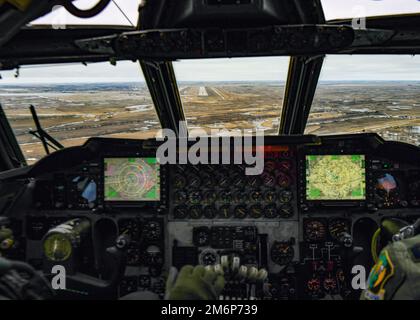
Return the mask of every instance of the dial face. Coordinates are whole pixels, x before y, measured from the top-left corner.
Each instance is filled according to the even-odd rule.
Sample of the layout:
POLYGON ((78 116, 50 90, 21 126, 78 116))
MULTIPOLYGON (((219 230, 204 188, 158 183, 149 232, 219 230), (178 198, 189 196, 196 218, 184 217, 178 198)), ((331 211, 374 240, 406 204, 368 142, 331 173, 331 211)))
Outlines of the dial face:
POLYGON ((199 176, 195 174, 190 174, 188 177, 188 186, 191 188, 196 188, 200 187, 201 183, 201 180, 199 176))
POLYGON ((260 186, 261 184, 261 180, 259 176, 250 176, 248 179, 248 185, 251 187, 256 188, 260 186))
POLYGON ((329 221, 329 232, 331 236, 334 240, 338 240, 342 237, 343 233, 350 233, 349 226, 349 221, 345 219, 337 218, 338 219, 333 219, 329 221))
POLYGON ((202 196, 200 192, 198 191, 194 191, 190 193, 189 198, 189 202, 192 204, 199 204, 201 202, 202 198, 202 196))
POLYGON ((224 205, 219 208, 219 217, 223 219, 227 219, 230 218, 232 213, 231 214, 230 206, 228 205, 224 205))
POLYGON ((259 205, 254 205, 250 207, 249 214, 250 212, 250 217, 256 219, 261 218, 263 214, 263 210, 261 206, 259 205))
POLYGON ((190 218, 195 219, 200 219, 202 217, 203 213, 201 207, 202 206, 192 206, 190 209, 189 214, 190 218))
POLYGON ((287 161, 281 161, 278 166, 279 169, 285 172, 290 172, 290 171, 292 168, 292 164, 291 162, 286 160, 287 161))
POLYGON ((274 202, 276 199, 276 193, 273 191, 267 191, 264 195, 264 199, 269 202, 274 202))
POLYGON ((216 217, 217 213, 216 209, 213 205, 209 205, 204 208, 204 212, 203 213, 205 218, 210 219, 212 219, 216 217))
POLYGON ((264 217, 271 219, 276 218, 278 213, 277 214, 277 209, 275 204, 271 204, 267 206, 266 206, 264 210, 264 217))
POLYGON ((62 234, 57 233, 53 233, 45 239, 43 244, 44 254, 47 259, 51 261, 61 262, 65 261, 69 259, 72 253, 73 248, 71 242, 68 237, 62 234))
POLYGON ((188 210, 186 206, 179 206, 174 209, 174 217, 177 219, 185 219, 188 215, 188 210))
POLYGON ((175 188, 180 189, 182 189, 186 186, 187 182, 186 178, 183 176, 179 174, 176 174, 173 179, 175 188))
POLYGON ((324 281, 323 285, 325 290, 328 292, 329 292, 333 291, 337 289, 337 283, 335 279, 331 277, 327 277, 329 278, 325 278, 324 281))
POLYGON ((217 200, 217 196, 216 192, 212 191, 206 191, 204 195, 204 199, 205 203, 209 203, 209 204, 213 203, 217 200))
POLYGON ((282 203, 288 203, 292 201, 293 197, 293 193, 289 190, 284 190, 280 192, 279 197, 279 201, 282 203))
POLYGON ((186 192, 182 191, 178 191, 180 192, 176 192, 174 196, 175 201, 177 204, 181 204, 186 202, 187 200, 187 196, 186 192))
POLYGON ((234 210, 234 214, 235 218, 242 219, 246 218, 248 214, 246 206, 242 205, 238 205, 234 210))
POLYGON ((294 249, 289 243, 285 242, 275 242, 272 247, 271 250, 271 258, 273 262, 279 265, 286 265, 290 263, 293 259, 294 255, 294 249))
POLYGON ((221 192, 220 191, 219 197, 220 201, 221 201, 225 203, 230 203, 232 200, 232 195, 230 191, 226 190, 225 190, 221 192))
POLYGON ((219 261, 219 256, 216 251, 215 251, 211 249, 207 249, 202 251, 199 256, 199 262, 200 264, 205 266, 210 265, 214 265, 218 263, 219 261))
POLYGON ((324 223, 320 221, 316 220, 309 220, 305 222, 304 229, 305 238, 309 241, 313 242, 317 242, 325 240, 326 234, 326 227, 324 223))
POLYGON ((276 180, 274 176, 272 174, 268 173, 263 173, 262 176, 261 175, 263 185, 267 187, 271 187, 275 186, 276 182, 276 180))
POLYGON ((284 205, 280 208, 279 217, 285 219, 290 218, 294 215, 294 211, 292 207, 293 206, 288 205, 284 205))
POLYGON ((308 280, 307 284, 307 288, 310 292, 315 293, 319 291, 321 287, 321 282, 319 278, 315 278, 308 280))
POLYGON ((291 183, 291 178, 286 174, 282 172, 279 172, 277 176, 277 182, 279 186, 283 188, 287 188, 290 187, 291 183))
POLYGON ((245 193, 241 191, 238 191, 233 194, 233 201, 236 203, 241 203, 246 201, 247 199, 246 193, 245 193))
POLYGON ((251 190, 250 196, 251 200, 255 202, 259 202, 261 201, 263 196, 261 192, 262 191, 256 190, 252 191, 251 190))

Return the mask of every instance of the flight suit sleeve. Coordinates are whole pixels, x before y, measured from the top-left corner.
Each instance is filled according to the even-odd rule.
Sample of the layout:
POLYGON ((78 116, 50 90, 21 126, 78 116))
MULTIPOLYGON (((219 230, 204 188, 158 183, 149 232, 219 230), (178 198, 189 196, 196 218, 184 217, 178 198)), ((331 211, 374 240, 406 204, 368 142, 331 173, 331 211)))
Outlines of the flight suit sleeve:
POLYGON ((420 235, 409 239, 393 243, 382 250, 378 261, 371 271, 367 284, 367 289, 362 292, 361 300, 420 300, 420 235))

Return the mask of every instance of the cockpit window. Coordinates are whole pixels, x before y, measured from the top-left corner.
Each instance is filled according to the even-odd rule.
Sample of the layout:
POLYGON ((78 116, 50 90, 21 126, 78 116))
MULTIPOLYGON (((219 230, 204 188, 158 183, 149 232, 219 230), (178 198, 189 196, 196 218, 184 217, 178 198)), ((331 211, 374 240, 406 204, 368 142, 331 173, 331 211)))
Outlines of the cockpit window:
POLYGON ((376 132, 386 139, 420 145, 420 57, 404 56, 328 56, 325 62, 307 126, 306 133, 319 135, 376 132))
MULTIPOLYGON (((137 23, 139 14, 138 7, 142 0, 134 0, 129 1, 125 0, 112 0, 103 12, 91 18, 78 18, 72 15, 61 6, 57 6, 53 8, 52 12, 32 22, 31 25, 50 25, 54 28, 60 29, 64 28, 68 25, 108 25, 119 26, 134 27, 137 23)), ((76 7, 83 10, 91 8, 98 3, 98 0, 78 0, 73 2, 76 7)))
POLYGON ((227 134, 232 135, 245 134, 256 129, 263 131, 267 135, 278 133, 285 84, 288 68, 289 59, 285 57, 276 57, 274 58, 249 58, 202 60, 186 60, 174 63, 177 80, 189 130, 201 129, 212 135, 222 135, 227 134))
POLYGON ((391 15, 416 13, 420 13, 420 2, 413 0, 386 0, 380 1, 376 0, 321 0, 325 16, 327 20, 358 17, 386 16, 391 15))
POLYGON ((15 79, 11 72, 2 72, 3 78, 0 82, 0 102, 7 116, 28 163, 33 163, 46 155, 40 140, 28 132, 36 128, 29 109, 30 104, 36 108, 42 127, 55 139, 66 147, 83 144, 89 137, 137 138, 136 139, 154 138, 161 128, 148 90, 138 64, 129 62, 121 62, 114 66, 105 63, 93 64, 86 67, 77 65, 32 67, 23 68, 19 77, 15 79))

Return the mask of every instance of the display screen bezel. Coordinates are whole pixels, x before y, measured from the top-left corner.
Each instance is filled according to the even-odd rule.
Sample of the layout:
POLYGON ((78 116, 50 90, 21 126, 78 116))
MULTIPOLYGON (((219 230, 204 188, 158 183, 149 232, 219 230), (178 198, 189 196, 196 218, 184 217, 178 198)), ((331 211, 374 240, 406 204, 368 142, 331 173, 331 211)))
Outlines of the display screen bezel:
POLYGON ((302 173, 303 175, 303 187, 302 189, 303 193, 303 197, 307 203, 357 203, 366 202, 368 198, 368 190, 367 186, 368 174, 368 169, 367 162, 368 156, 363 153, 306 153, 304 156, 304 169, 302 173), (354 199, 350 198, 344 199, 312 199, 308 198, 307 181, 308 175, 307 171, 308 167, 308 163, 307 162, 308 156, 360 156, 364 157, 364 168, 365 172, 364 187, 364 197, 359 199, 354 199))
POLYGON ((156 205, 162 202, 162 166, 159 160, 156 156, 148 155, 132 155, 116 156, 111 155, 107 156, 102 156, 102 180, 102 199, 105 204, 120 205, 126 205, 130 206, 135 205, 156 205), (105 189, 105 161, 108 159, 130 159, 128 158, 144 159, 151 158, 156 159, 158 166, 158 175, 157 179, 159 184, 159 199, 153 200, 148 199, 146 200, 111 200, 106 198, 105 189))

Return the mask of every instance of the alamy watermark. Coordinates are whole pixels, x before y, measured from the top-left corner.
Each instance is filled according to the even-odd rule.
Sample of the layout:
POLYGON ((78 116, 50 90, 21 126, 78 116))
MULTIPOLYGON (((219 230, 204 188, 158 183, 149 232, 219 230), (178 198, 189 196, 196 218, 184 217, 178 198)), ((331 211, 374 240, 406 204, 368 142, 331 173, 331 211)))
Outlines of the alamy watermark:
POLYGON ((210 129, 210 136, 206 130, 200 128, 192 129, 188 135, 185 129, 187 127, 185 122, 179 122, 179 137, 177 137, 176 132, 170 129, 163 129, 156 138, 159 141, 163 142, 158 148, 156 156, 159 160, 160 164, 210 164, 214 165, 219 164, 244 164, 248 166, 245 170, 245 175, 260 175, 264 169, 264 132, 260 130, 243 131, 222 129, 210 129))

